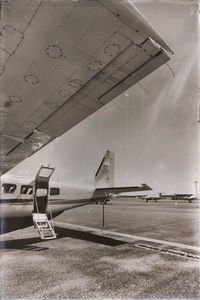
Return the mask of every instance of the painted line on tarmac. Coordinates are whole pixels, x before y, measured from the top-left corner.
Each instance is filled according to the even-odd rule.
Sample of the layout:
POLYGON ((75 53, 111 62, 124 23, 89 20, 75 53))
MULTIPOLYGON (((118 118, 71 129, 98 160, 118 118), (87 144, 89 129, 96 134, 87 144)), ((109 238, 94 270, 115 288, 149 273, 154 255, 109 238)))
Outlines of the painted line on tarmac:
POLYGON ((177 256, 182 257, 184 257, 195 260, 199 260, 200 262, 200 256, 198 255, 193 254, 181 251, 174 250, 170 249, 164 249, 161 247, 162 248, 155 246, 157 247, 153 246, 144 244, 135 244, 134 246, 138 247, 139 248, 144 248, 148 250, 153 250, 158 251, 163 253, 177 256))
POLYGON ((151 242, 169 246, 181 248, 198 251, 200 252, 200 247, 193 246, 180 243, 171 242, 163 240, 148 238, 140 236, 128 234, 117 232, 101 229, 84 226, 71 224, 70 223, 66 223, 54 221, 54 226, 60 227, 63 228, 75 230, 79 230, 83 232, 87 232, 94 233, 107 236, 108 235, 127 238, 131 240, 137 240, 151 242))

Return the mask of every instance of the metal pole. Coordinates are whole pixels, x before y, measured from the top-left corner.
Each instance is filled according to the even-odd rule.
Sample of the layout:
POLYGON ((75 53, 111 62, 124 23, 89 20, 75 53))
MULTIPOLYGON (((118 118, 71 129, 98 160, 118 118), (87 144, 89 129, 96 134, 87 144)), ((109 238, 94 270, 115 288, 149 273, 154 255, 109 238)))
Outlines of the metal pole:
POLYGON ((195 185, 196 194, 198 194, 198 190, 197 185, 198 185, 198 181, 194 181, 195 185))
POLYGON ((104 227, 104 204, 103 202, 102 209, 102 227, 104 227))

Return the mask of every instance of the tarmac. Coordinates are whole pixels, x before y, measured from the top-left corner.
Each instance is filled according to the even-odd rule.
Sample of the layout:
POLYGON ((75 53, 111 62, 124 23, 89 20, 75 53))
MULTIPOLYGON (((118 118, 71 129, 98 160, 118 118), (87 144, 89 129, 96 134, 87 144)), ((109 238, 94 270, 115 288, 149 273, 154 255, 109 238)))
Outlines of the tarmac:
POLYGON ((126 198, 122 199, 116 199, 104 206, 104 228, 102 215, 103 209, 102 205, 90 205, 65 212, 56 218, 55 227, 58 239, 41 241, 35 229, 31 227, 6 234, 1 236, 1 264, 0 268, 1 282, 1 299, 115 299, 122 299, 126 298, 137 299, 200 299, 200 262, 199 227, 199 203, 175 202, 171 200, 161 200, 157 203, 152 202, 146 203, 141 200, 126 198))

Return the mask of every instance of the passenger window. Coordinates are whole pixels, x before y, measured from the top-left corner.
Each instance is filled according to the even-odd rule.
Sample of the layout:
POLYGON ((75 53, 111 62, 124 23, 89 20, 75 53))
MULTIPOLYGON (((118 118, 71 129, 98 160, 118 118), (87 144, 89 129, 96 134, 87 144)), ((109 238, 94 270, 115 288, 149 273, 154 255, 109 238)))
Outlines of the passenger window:
POLYGON ((7 183, 3 183, 5 184, 2 184, 3 193, 8 194, 14 194, 14 192, 15 192, 17 187, 16 184, 7 183))
POLYGON ((29 187, 28 194, 31 195, 33 194, 33 187, 31 187, 30 189, 29 187))
POLYGON ((22 185, 21 188, 21 194, 30 194, 28 195, 33 194, 33 186, 29 185, 22 185))
POLYGON ((51 187, 53 188, 50 188, 50 195, 59 195, 60 193, 60 189, 55 187, 51 187))

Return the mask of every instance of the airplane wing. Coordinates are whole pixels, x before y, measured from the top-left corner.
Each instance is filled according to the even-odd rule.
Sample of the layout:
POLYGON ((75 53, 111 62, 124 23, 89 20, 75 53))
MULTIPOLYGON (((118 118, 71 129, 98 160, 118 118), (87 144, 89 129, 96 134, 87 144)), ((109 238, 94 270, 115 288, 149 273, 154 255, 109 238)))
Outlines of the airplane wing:
POLYGON ((0 138, 1 142, 0 151, 0 175, 6 172, 51 141, 71 128, 143 78, 168 61, 169 57, 166 51, 173 52, 152 28, 140 13, 126 0, 121 1, 111 0, 62 0, 58 1, 50 0, 40 1, 10 0, 1 2, 0 39, 0 138))

